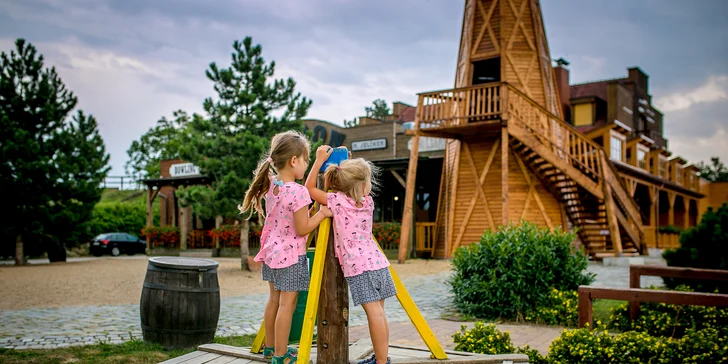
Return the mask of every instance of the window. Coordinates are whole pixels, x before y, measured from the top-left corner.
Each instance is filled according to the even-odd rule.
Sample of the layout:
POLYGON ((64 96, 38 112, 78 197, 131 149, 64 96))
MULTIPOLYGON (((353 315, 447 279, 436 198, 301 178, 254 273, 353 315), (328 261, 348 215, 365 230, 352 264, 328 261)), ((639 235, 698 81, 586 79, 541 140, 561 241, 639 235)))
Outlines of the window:
POLYGON ((586 103, 584 104, 578 104, 574 105, 574 126, 583 126, 592 125, 594 122, 593 107, 593 103, 586 103))
POLYGON ((637 163, 638 167, 646 170, 647 169, 646 160, 646 152, 644 149, 638 148, 637 151, 637 163))
POLYGON ((622 139, 618 138, 619 137, 612 136, 610 142, 610 157, 615 160, 622 161, 622 157, 623 143, 622 139))
POLYGON ((659 175, 660 177, 665 178, 666 174, 666 161, 664 157, 660 156, 659 165, 659 175))
POLYGON ((500 64, 500 57, 473 62, 473 74, 472 85, 476 85, 486 83, 499 82, 500 80, 501 69, 500 64))

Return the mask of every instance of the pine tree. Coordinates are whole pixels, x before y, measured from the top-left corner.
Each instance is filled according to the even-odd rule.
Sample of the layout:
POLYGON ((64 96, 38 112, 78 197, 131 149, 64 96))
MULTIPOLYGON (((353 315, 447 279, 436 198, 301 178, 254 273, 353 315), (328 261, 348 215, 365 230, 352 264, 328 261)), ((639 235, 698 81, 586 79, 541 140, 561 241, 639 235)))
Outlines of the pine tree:
MULTIPOLYGON (((213 62, 205 74, 213 82, 217 97, 206 99, 203 104, 206 116, 194 115, 185 131, 179 144, 180 157, 200 167, 202 173, 212 178, 211 186, 192 186, 179 190, 181 205, 191 205, 194 212, 206 218, 212 218, 219 214, 227 218, 242 219, 236 207, 242 200, 262 153, 269 147, 272 136, 284 130, 303 130, 302 119, 311 105, 310 101, 295 91, 295 83, 292 78, 270 80, 274 76, 275 62, 266 63, 262 56, 262 46, 252 44, 252 38, 247 37, 241 42, 236 40, 233 45, 232 62, 229 68, 221 68, 213 62)), ((242 268, 247 270, 247 246, 241 246, 242 268)), ((247 230, 243 229, 241 236, 247 235, 247 230)))
POLYGON ((80 112, 69 122, 68 117, 77 104, 77 99, 65 86, 53 67, 44 68, 44 59, 33 46, 18 38, 15 51, 0 53, 0 173, 0 188, 3 192, 8 211, 0 222, 0 230, 4 238, 2 243, 3 253, 11 251, 13 241, 15 246, 16 264, 25 264, 25 255, 35 255, 48 251, 50 261, 65 260, 65 243, 76 244, 83 233, 83 227, 101 193, 100 184, 108 170, 108 158, 94 118, 80 112))

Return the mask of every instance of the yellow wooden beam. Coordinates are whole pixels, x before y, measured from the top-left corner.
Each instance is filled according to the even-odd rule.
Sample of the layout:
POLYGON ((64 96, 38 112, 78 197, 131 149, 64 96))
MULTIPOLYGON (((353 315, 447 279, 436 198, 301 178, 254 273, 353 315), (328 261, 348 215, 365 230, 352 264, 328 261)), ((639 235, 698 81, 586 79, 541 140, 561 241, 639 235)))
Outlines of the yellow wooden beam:
POLYGON ((303 363, 308 363, 312 346, 313 338, 313 332, 317 314, 322 281, 323 277, 325 257, 328 243, 331 226, 331 218, 325 218, 319 226, 316 243, 316 250, 310 280, 306 309, 304 314, 302 332, 299 347, 298 362, 303 363))
MULTIPOLYGON (((448 359, 447 355, 442 348, 436 337, 430 328, 427 322, 424 318, 394 269, 390 264, 390 270, 397 292, 396 296, 423 340, 429 349, 434 358, 442 360, 448 359)), ((372 236, 373 241, 375 242, 383 254, 385 254, 375 237, 372 236)), ((308 358, 300 361, 304 363, 307 362, 308 358)), ((299 353, 299 360, 301 358, 299 353)))

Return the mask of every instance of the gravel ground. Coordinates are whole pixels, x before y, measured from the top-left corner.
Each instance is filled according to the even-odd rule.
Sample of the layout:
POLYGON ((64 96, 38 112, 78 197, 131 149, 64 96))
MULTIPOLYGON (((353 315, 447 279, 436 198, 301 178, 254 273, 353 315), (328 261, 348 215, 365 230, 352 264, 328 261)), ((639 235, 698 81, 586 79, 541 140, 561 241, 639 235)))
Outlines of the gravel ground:
MULTIPOLYGON (((143 255, 133 257, 122 257, 86 258, 72 259, 65 263, 36 264, 20 267, 8 265, 0 265, 0 285, 3 293, 0 297, 0 310, 18 310, 22 309, 79 306, 95 306, 129 304, 138 304, 147 267, 147 259, 143 255)), ((260 272, 244 272, 240 270, 240 260, 233 258, 212 258, 220 263, 218 270, 218 276, 222 297, 241 296, 268 292, 268 284, 260 279, 260 272)), ((450 269, 450 261, 438 260, 411 260, 402 266, 395 263, 395 268, 402 278, 417 275, 436 274, 450 269)))

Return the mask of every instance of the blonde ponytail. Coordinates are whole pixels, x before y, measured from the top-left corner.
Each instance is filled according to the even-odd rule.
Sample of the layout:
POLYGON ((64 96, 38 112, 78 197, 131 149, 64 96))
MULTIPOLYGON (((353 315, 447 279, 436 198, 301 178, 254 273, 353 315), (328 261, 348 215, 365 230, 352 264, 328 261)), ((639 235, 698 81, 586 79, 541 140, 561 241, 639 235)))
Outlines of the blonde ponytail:
POLYGON ((242 205, 238 205, 238 208, 241 214, 249 211, 250 213, 248 219, 253 216, 253 210, 263 217, 265 217, 265 215, 262 204, 262 199, 269 190, 271 181, 270 176, 271 160, 269 156, 259 162, 252 181, 245 195, 242 205))

